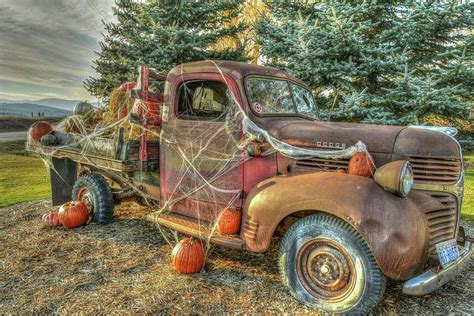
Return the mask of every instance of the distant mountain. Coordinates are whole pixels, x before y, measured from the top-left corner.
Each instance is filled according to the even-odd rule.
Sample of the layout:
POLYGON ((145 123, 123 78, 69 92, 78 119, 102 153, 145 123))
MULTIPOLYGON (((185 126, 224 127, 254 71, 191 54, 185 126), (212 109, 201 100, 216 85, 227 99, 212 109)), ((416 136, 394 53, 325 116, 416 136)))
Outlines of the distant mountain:
POLYGON ((33 101, 21 100, 12 100, 0 98, 0 103, 20 103, 31 102, 33 101))
POLYGON ((31 116, 32 112, 34 116, 38 116, 38 112, 44 113, 44 116, 67 116, 72 114, 72 111, 53 107, 36 104, 28 103, 24 102, 24 103, 19 102, 13 103, 8 103, 4 102, 0 98, 0 115, 6 114, 7 115, 16 115, 31 116))
POLYGON ((58 108, 61 109, 68 110, 72 111, 75 105, 82 101, 78 100, 67 100, 55 98, 47 98, 38 100, 30 102, 32 103, 45 106, 58 108))
MULTIPOLYGON (((0 97, 0 104, 4 103, 17 104, 23 103, 24 104, 28 103, 29 104, 34 104, 61 109, 69 111, 72 111, 74 107, 77 103, 81 102, 81 100, 68 100, 56 98, 46 98, 38 100, 15 100, 1 99, 0 97)), ((95 102, 90 102, 93 106, 97 107, 99 103, 95 102)))

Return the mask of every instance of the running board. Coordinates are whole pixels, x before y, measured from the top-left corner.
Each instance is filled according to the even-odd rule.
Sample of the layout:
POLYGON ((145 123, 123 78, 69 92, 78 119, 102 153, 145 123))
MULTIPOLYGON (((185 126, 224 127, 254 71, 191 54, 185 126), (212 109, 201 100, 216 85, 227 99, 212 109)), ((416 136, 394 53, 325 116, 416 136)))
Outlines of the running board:
POLYGON ((243 240, 237 235, 228 235, 220 233, 217 228, 212 232, 212 229, 211 223, 186 216, 180 215, 175 213, 161 214, 157 219, 159 224, 176 231, 193 237, 207 239, 212 234, 210 238, 211 243, 223 246, 224 247, 236 249, 243 249, 244 245, 243 240))

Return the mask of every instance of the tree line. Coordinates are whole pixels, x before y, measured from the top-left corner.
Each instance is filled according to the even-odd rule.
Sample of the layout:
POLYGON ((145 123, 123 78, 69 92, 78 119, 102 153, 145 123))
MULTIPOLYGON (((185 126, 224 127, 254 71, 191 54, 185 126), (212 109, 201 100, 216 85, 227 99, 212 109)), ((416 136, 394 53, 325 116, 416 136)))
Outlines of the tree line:
POLYGON ((141 2, 126 0, 116 0, 114 11, 116 22, 105 23, 105 34, 93 66, 98 74, 85 80, 85 87, 94 95, 105 97, 123 82, 135 79, 137 66, 143 63, 164 73, 179 63, 209 59, 219 59, 258 63, 283 69, 310 85, 324 119, 390 124, 419 124, 436 115, 449 119, 466 118, 473 99, 474 74, 473 67, 473 3, 456 1, 387 1, 299 0, 295 1, 273 0, 184 1, 152 0, 141 2))

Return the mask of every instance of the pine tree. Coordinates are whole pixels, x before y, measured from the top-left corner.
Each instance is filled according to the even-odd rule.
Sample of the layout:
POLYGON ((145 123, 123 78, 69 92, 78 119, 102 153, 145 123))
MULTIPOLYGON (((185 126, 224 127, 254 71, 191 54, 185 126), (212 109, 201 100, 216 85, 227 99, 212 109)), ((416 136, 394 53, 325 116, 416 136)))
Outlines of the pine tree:
POLYGON ((260 46, 255 41, 255 26, 263 14, 267 12, 268 8, 263 0, 245 0, 241 5, 241 13, 228 23, 233 26, 237 25, 241 25, 243 28, 236 36, 221 38, 221 40, 214 45, 213 48, 220 49, 231 49, 244 48, 244 55, 249 58, 249 63, 257 64, 260 57, 260 46))
POLYGON ((310 85, 321 108, 324 117, 333 120, 346 120, 390 124, 407 124, 420 123, 426 115, 434 113, 452 117, 466 116, 466 105, 472 101, 473 81, 473 33, 468 30, 472 24, 472 4, 466 3, 461 5, 456 1, 377 1, 309 0, 305 1, 268 1, 270 12, 257 26, 258 39, 268 64, 284 69, 310 85))
POLYGON ((239 13, 240 5, 243 0, 217 1, 198 0, 194 1, 149 0, 148 2, 137 2, 130 0, 116 0, 114 11, 117 21, 105 24, 105 31, 104 40, 100 44, 100 50, 98 59, 94 61, 94 68, 99 76, 88 78, 85 82, 86 89, 93 94, 99 96, 106 96, 121 83, 135 79, 137 66, 144 64, 165 73, 178 64, 191 61, 210 59, 244 60, 242 46, 232 50, 225 50, 215 51, 210 48, 222 38, 235 36, 244 26, 237 24, 229 25, 228 21, 234 19, 239 13))

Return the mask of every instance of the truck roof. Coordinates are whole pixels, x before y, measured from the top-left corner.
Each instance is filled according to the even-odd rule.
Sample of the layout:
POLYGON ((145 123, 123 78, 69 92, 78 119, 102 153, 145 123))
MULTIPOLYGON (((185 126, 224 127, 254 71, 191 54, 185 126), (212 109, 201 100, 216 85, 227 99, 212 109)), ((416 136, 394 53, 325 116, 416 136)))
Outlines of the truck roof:
POLYGON ((221 72, 224 74, 229 75, 238 80, 240 80, 249 75, 269 76, 287 79, 294 81, 306 86, 306 84, 283 71, 272 67, 263 66, 239 62, 218 60, 208 60, 204 61, 190 62, 176 66, 170 70, 169 75, 179 75, 183 73, 201 73, 205 72, 210 73, 217 73, 221 72))

